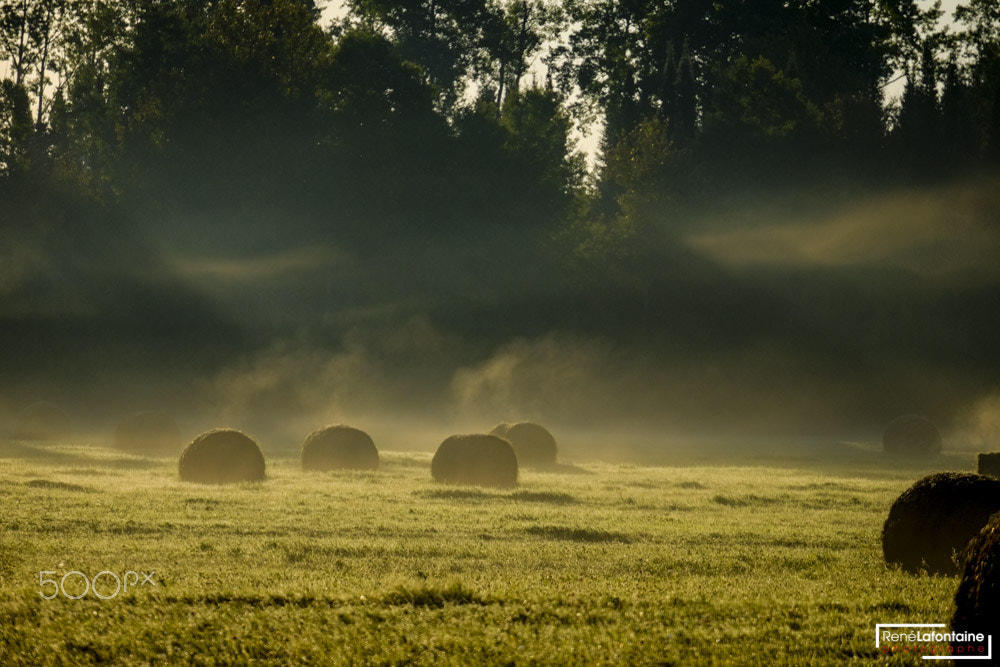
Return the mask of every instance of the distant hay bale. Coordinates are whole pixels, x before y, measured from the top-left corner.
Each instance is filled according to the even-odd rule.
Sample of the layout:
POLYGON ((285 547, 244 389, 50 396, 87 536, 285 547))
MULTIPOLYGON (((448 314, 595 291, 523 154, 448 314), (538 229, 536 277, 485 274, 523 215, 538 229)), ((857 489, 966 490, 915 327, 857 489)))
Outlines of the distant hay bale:
POLYGON ((883 436, 883 448, 886 453, 897 455, 932 456, 940 453, 942 445, 940 432, 934 424, 926 418, 916 415, 904 415, 893 420, 888 424, 883 436))
POLYGON ((885 561, 890 564, 899 564, 905 571, 918 572, 925 567, 929 573, 954 574, 960 570, 956 562, 970 541, 987 522, 992 514, 1000 509, 1000 480, 972 473, 943 472, 928 476, 918 481, 897 498, 890 510, 882 531, 882 544, 885 561))
POLYGON ((336 469, 375 470, 379 468, 379 453, 371 437, 361 430, 345 425, 328 425, 309 434, 304 441, 300 451, 302 470, 325 471, 336 469))
POLYGON ((431 469, 433 479, 441 483, 458 484, 468 484, 499 487, 511 487, 516 485, 518 473, 518 460, 514 450, 509 442, 495 435, 475 434, 450 436, 440 445, 432 460, 431 469))
POLYGON ((492 430, 491 434, 508 440, 514 448, 519 464, 536 467, 552 466, 556 464, 557 448, 555 440, 549 431, 540 425, 532 422, 520 422, 518 423, 501 423, 492 430))
POLYGON ((114 446, 124 450, 158 453, 176 453, 182 445, 180 429, 175 421, 168 415, 162 412, 148 411, 134 414, 124 419, 117 428, 114 435, 114 446))
POLYGON ((1000 639, 1000 514, 991 518, 969 545, 964 571, 955 595, 955 609, 951 623, 951 629, 956 632, 971 632, 992 635, 995 640, 1000 639))
POLYGON ((980 453, 978 456, 978 470, 979 474, 992 476, 1000 478, 1000 452, 992 453, 980 453))
POLYGON ((181 454, 179 462, 179 474, 181 480, 207 484, 221 484, 248 481, 259 481, 264 479, 265 471, 265 462, 259 447, 253 439, 238 430, 225 428, 211 430, 201 434, 185 447, 181 454))
POLYGON ((19 440, 57 440, 70 437, 72 433, 72 427, 70 419, 62 409, 52 403, 46 402, 36 402, 25 408, 21 414, 13 438, 19 440))

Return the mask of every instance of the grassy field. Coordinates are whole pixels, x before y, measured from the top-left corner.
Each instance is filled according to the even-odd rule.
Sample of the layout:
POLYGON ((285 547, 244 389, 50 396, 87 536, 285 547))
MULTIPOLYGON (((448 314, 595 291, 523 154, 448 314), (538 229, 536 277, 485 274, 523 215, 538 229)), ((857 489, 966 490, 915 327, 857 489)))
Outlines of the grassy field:
MULTIPOLYGON (((99 448, 0 442, 0 665, 104 663, 127 664, 339 663, 374 664, 566 663, 575 664, 917 664, 914 656, 882 656, 874 646, 875 623, 949 621, 957 578, 912 576, 884 567, 879 535, 888 507, 900 492, 929 470, 971 468, 971 457, 950 457, 919 468, 888 464, 873 454, 725 465, 690 464, 666 467, 580 463, 551 472, 522 471, 520 486, 511 492, 436 485, 429 477, 430 454, 385 452, 379 473, 302 473, 294 456, 269 458, 266 483, 211 488, 177 481, 175 460, 145 458, 99 448), (46 601, 54 585, 38 583, 42 572, 58 581, 68 572, 156 572, 151 581, 103 601, 91 592, 75 601, 60 594, 46 601)), ((85 588, 79 574, 65 578, 65 595, 78 596, 85 588)), ((97 591, 108 598, 116 587, 111 575, 101 575, 97 591)))

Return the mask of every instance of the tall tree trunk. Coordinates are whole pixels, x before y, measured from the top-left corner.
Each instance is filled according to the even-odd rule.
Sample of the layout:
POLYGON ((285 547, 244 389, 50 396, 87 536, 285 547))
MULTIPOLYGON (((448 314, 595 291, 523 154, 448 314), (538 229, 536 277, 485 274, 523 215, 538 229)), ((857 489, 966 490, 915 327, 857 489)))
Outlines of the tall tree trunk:
POLYGON ((18 53, 14 64, 15 72, 15 83, 20 85, 25 74, 25 59, 27 51, 29 14, 28 13, 28 0, 21 0, 22 21, 18 37, 18 53))
POLYGON ((497 109, 497 116, 500 116, 502 106, 506 73, 507 60, 505 58, 501 60, 499 74, 498 90, 496 99, 497 109))
POLYGON ((38 64, 38 115, 35 121, 36 125, 42 125, 42 113, 45 103, 45 71, 48 65, 49 55, 49 43, 52 37, 52 11, 51 6, 46 10, 45 17, 45 37, 42 43, 42 57, 38 64))
POLYGON ((520 81, 523 75, 524 68, 524 56, 526 49, 528 21, 528 10, 527 1, 521 3, 522 15, 521 23, 518 38, 516 67, 512 86, 515 91, 519 91, 520 81))

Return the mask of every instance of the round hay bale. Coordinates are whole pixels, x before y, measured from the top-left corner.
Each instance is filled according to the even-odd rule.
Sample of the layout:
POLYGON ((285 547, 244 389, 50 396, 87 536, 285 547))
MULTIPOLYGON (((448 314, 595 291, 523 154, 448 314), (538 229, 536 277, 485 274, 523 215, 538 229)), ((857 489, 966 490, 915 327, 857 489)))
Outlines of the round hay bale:
POLYGON ((951 629, 956 632, 970 632, 992 635, 995 643, 1000 637, 1000 514, 992 517, 971 542, 966 553, 967 557, 962 577, 955 595, 955 609, 951 622, 951 629))
POLYGON ((516 485, 518 472, 518 460, 514 450, 509 442, 495 435, 475 434, 450 436, 440 445, 432 460, 431 471, 433 479, 438 482, 453 484, 468 484, 501 487, 511 487, 516 485))
POLYGON ((125 418, 116 429, 114 436, 114 444, 117 448, 136 451, 151 452, 174 453, 180 449, 182 443, 180 430, 176 422, 168 415, 162 412, 149 411, 135 414, 125 418))
POLYGON ((970 541, 987 522, 992 514, 1000 509, 1000 480, 972 473, 945 472, 931 475, 920 480, 898 497, 891 507, 882 531, 882 544, 885 561, 890 564, 899 564, 905 571, 918 572, 925 567, 929 573, 955 574, 960 570, 955 558, 960 556, 970 541))
POLYGON ((69 437, 72 433, 72 427, 70 419, 62 409, 50 402, 37 402, 30 405, 23 410, 13 437, 20 440, 57 440, 69 437))
POLYGON ((978 456, 978 470, 979 474, 996 477, 1000 477, 1000 452, 992 453, 980 453, 978 456))
POLYGON ((308 435, 301 446, 300 455, 303 470, 326 471, 335 469, 376 470, 379 466, 379 454, 374 442, 368 434, 358 429, 344 425, 329 425, 314 431, 308 435))
POLYGON ((557 454, 556 441, 549 431, 540 425, 535 423, 526 421, 517 423, 501 423, 492 430, 491 434, 508 440, 514 448, 519 464, 536 467, 554 466, 556 462, 557 454))
POLYGON ((941 453, 941 435, 936 426, 927 418, 916 415, 904 415, 891 421, 888 425, 883 435, 883 448, 886 453, 898 455, 932 456, 941 453))
POLYGON ((247 481, 260 481, 264 479, 265 471, 265 462, 259 447, 253 439, 238 430, 225 428, 207 431, 198 436, 183 449, 179 461, 179 474, 181 480, 207 484, 220 484, 247 481))

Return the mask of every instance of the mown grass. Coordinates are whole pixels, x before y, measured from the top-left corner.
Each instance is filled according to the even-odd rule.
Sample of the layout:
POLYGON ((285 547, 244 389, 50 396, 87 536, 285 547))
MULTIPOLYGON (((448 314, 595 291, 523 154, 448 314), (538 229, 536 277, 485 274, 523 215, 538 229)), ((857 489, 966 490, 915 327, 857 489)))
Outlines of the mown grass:
POLYGON ((891 500, 931 468, 972 465, 954 458, 918 469, 886 464, 877 458, 797 461, 789 465, 695 465, 668 467, 598 464, 574 466, 573 473, 522 471, 520 487, 508 491, 436 485, 429 477, 429 454, 384 453, 380 472, 302 473, 293 458, 270 459, 265 483, 215 487, 177 482, 175 462, 84 447, 9 443, 0 453, 0 665, 107 663, 122 664, 442 664, 515 663, 580 664, 913 664, 912 656, 884 657, 874 646, 875 623, 949 621, 956 578, 914 576, 884 567, 878 537, 891 500), (109 599, 40 599, 39 571, 86 572, 155 571, 154 582, 109 599))

